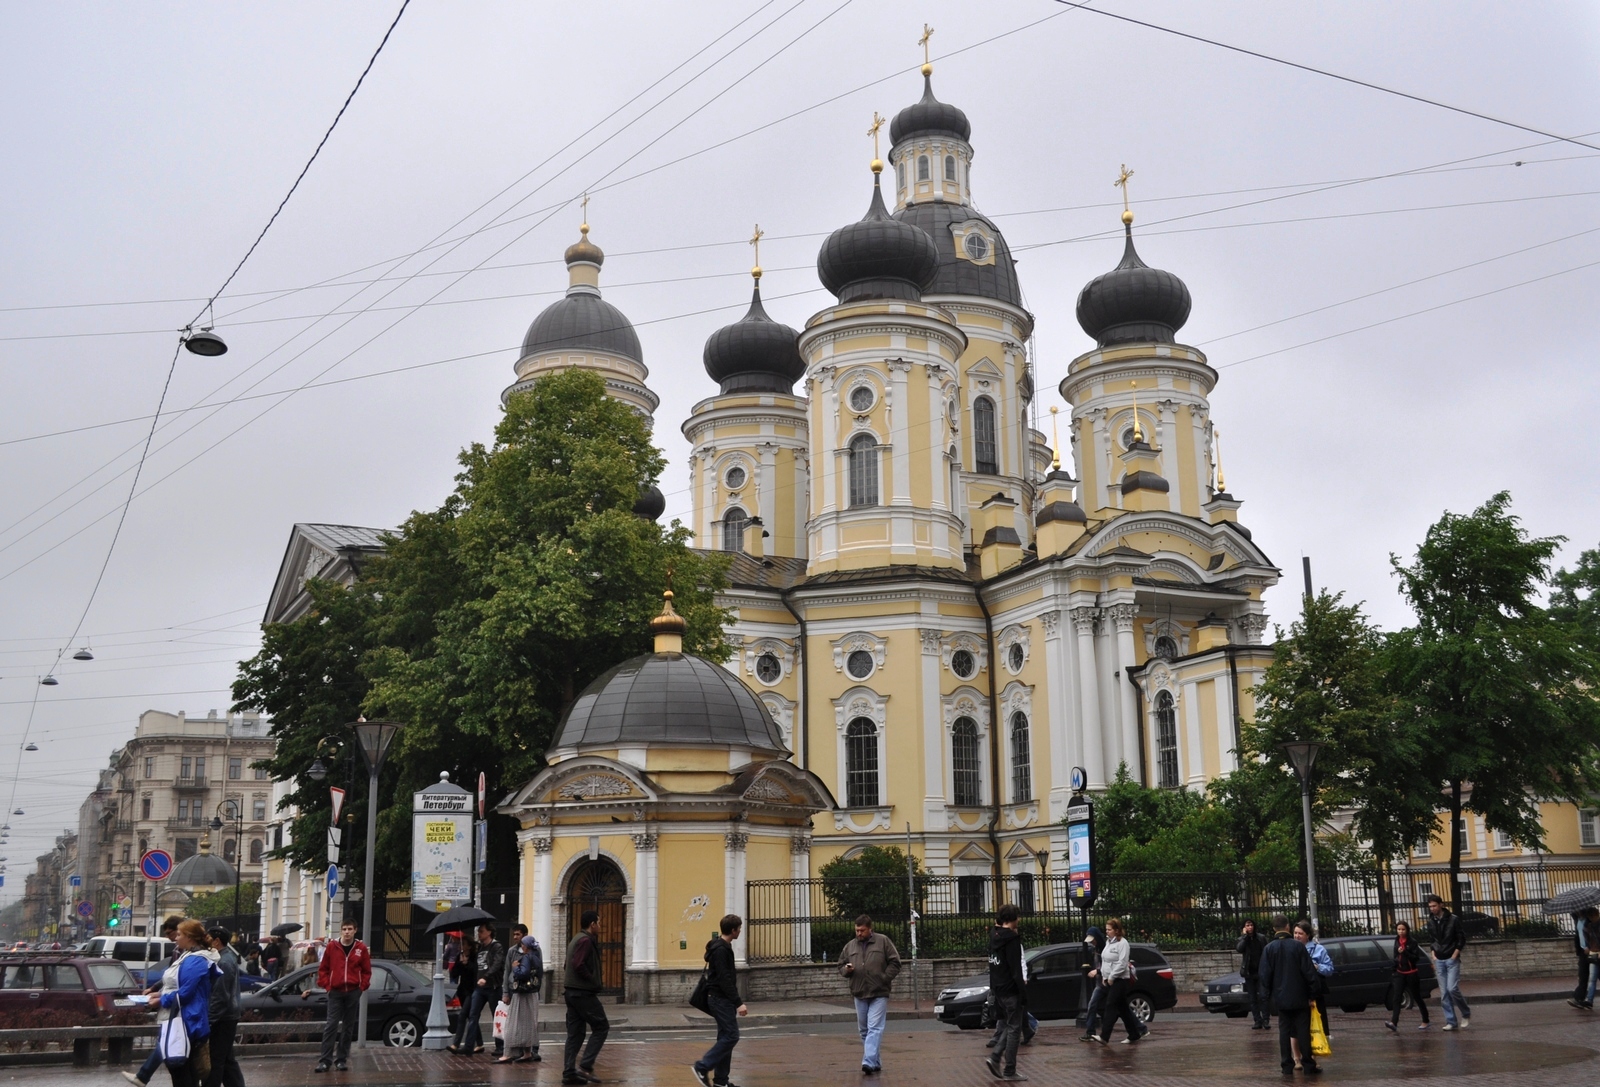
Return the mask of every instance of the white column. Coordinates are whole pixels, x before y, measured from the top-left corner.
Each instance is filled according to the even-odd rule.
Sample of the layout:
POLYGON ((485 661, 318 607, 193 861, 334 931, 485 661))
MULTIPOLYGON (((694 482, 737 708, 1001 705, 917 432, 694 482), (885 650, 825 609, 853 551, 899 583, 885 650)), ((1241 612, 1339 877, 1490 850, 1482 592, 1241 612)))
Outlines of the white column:
MULTIPOLYGON (((1178 511, 1183 510, 1185 491, 1194 493, 1189 480, 1180 470, 1176 421, 1176 404, 1168 398, 1157 403, 1159 426, 1161 434, 1161 468, 1163 477, 1168 480, 1171 488, 1168 495, 1169 510, 1178 511)), ((1195 502, 1202 501, 1201 497, 1195 494, 1195 502)))
POLYGON ((950 466, 947 462, 946 455, 949 445, 943 438, 946 414, 942 395, 940 369, 932 364, 924 364, 927 377, 929 400, 929 462, 932 481, 930 504, 933 509, 953 509, 950 492, 950 466), (941 435, 940 440, 935 441, 933 435, 941 435))
POLYGON ((1077 643, 1079 692, 1081 711, 1084 766, 1092 789, 1102 789, 1108 781, 1103 750, 1097 680, 1095 666, 1094 632, 1099 610, 1092 607, 1072 608, 1071 616, 1075 628, 1077 643))
POLYGON ((1182 684, 1180 688, 1180 699, 1182 707, 1187 764, 1183 778, 1186 784, 1204 787, 1206 776, 1203 761, 1203 738, 1201 734, 1201 721, 1199 709, 1197 684, 1191 682, 1182 684))
POLYGON ((924 767, 924 830, 936 832, 945 830, 947 818, 943 760, 944 749, 939 682, 941 631, 925 628, 920 631, 921 643, 921 696, 922 740, 924 767))
POLYGON ((911 450, 908 380, 912 364, 902 359, 890 359, 888 363, 890 396, 887 408, 890 419, 890 440, 893 446, 889 460, 893 471, 887 471, 886 506, 912 506, 910 462, 911 450))
MULTIPOLYGON (((1044 634, 1043 649, 1046 672, 1046 710, 1044 722, 1049 737, 1050 761, 1049 820, 1053 823, 1064 817, 1067 802, 1070 797, 1070 771, 1081 756, 1081 744, 1072 727, 1073 713, 1068 675, 1067 640, 1061 637, 1061 612, 1049 611, 1040 616, 1044 634)), ((1035 725, 1039 720, 1036 706, 1035 725)))
MULTIPOLYGON (((727 904, 727 911, 743 917, 747 914, 746 889, 746 852, 749 836, 745 831, 736 829, 725 834, 725 891, 724 900, 727 904)), ((736 966, 745 965, 747 944, 745 935, 742 931, 740 937, 733 942, 736 966)))
POLYGON ((636 862, 634 901, 633 962, 632 967, 655 968, 658 964, 657 956, 658 906, 659 895, 658 876, 658 836, 646 827, 642 832, 632 835, 636 862))
POLYGON ((531 931, 542 947, 547 961, 558 962, 565 949, 553 945, 553 913, 552 900, 557 892, 552 885, 552 855, 553 839, 546 834, 531 838, 531 845, 535 854, 534 873, 531 894, 533 909, 530 921, 531 931))
POLYGON ((755 537, 750 548, 752 553, 764 556, 770 555, 778 540, 779 520, 775 500, 777 480, 776 460, 778 446, 772 442, 762 442, 756 446, 760 463, 757 482, 757 502, 760 508, 756 512, 765 524, 765 531, 771 533, 769 541, 765 542, 761 539, 762 527, 752 528, 755 537))
MULTIPOLYGON (((804 882, 810 878, 810 853, 812 838, 810 834, 802 832, 794 835, 790 841, 792 893, 791 898, 791 916, 795 918, 808 917, 812 914, 809 885, 804 882)), ((811 957, 811 934, 809 922, 797 922, 792 923, 792 954, 803 961, 811 957)))
POLYGON ((1132 604, 1117 604, 1107 610, 1115 628, 1117 703, 1119 712, 1122 759, 1128 762, 1130 773, 1137 775, 1142 754, 1139 743, 1139 722, 1137 693, 1127 673, 1136 663, 1133 629, 1137 608, 1132 604))

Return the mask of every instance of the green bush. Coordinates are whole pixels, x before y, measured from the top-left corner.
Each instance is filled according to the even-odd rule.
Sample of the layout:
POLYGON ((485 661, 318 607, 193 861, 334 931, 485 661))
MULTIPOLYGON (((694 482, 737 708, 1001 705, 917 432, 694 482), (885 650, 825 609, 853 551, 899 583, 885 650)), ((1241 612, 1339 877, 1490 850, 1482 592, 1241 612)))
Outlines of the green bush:
POLYGON ((1561 935, 1559 928, 1555 923, 1547 920, 1527 919, 1508 922, 1502 930, 1505 939, 1527 939, 1552 938, 1561 935))

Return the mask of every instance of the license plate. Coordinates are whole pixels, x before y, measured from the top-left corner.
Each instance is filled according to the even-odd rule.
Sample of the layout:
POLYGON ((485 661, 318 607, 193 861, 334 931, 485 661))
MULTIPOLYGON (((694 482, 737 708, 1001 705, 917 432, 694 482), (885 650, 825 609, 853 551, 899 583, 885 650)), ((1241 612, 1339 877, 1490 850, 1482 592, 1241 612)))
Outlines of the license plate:
POLYGON ((1206 1003, 1215 1003, 1221 1001, 1221 995, 1205 995, 1203 998, 1206 1003))
POLYGON ((945 1010, 945 1006, 941 1005, 935 1005, 934 1011, 936 1016, 943 1014, 945 1010))

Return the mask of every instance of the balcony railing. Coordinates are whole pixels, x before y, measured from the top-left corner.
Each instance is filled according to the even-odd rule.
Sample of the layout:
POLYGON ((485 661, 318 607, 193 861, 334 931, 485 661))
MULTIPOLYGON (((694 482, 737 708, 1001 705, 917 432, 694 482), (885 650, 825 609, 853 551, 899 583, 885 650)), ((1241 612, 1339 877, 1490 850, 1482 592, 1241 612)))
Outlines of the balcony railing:
POLYGON ((174 779, 174 787, 181 790, 190 789, 206 789, 209 785, 208 779, 203 776, 191 776, 187 777, 178 777, 174 779))

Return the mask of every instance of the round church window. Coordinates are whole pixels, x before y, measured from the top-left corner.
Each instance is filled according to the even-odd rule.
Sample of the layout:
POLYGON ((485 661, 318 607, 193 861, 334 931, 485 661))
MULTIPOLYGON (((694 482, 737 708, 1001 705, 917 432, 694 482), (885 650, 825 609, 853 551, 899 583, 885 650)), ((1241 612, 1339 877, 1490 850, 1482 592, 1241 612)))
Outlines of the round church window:
POLYGON ((774 684, 781 678, 782 672, 781 664, 775 654, 768 652, 760 655, 757 659, 755 665, 755 671, 758 679, 767 684, 774 684))
POLYGON ((963 242, 963 248, 967 257, 973 261, 982 261, 989 255, 990 247, 988 239, 981 234, 974 232, 965 235, 963 242))
POLYGON ((745 469, 740 466, 733 466, 725 474, 725 484, 731 490, 737 490, 745 484, 747 477, 745 469))
POLYGON ((1008 661, 1010 669, 1014 674, 1020 672, 1025 662, 1025 650, 1020 642, 1014 642, 1010 647, 1008 653, 1008 661))
POLYGON ((850 652, 846 660, 846 670, 851 677, 858 680, 863 680, 869 677, 874 671, 874 662, 872 654, 865 650, 858 650, 850 652))
POLYGON ((865 413, 871 409, 875 401, 875 396, 871 387, 864 385, 858 385, 849 393, 849 403, 852 410, 857 413, 865 413))
POLYGON ((964 649, 954 651, 951 658, 951 669, 959 678, 970 679, 976 670, 976 662, 971 652, 964 649))
POLYGON ((1170 661, 1178 656, 1178 648, 1174 638, 1164 635, 1155 639, 1154 652, 1155 657, 1161 660, 1170 661))

